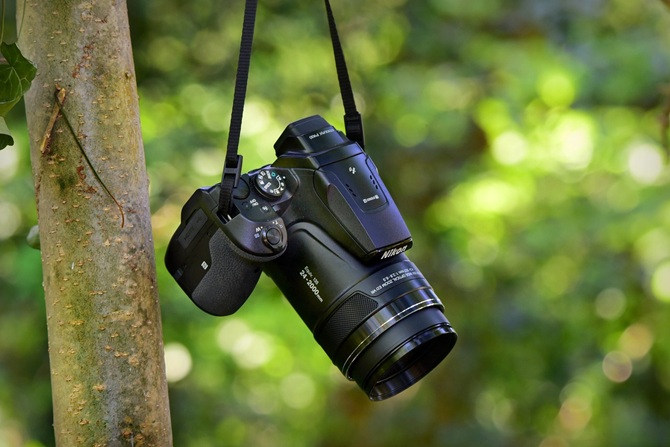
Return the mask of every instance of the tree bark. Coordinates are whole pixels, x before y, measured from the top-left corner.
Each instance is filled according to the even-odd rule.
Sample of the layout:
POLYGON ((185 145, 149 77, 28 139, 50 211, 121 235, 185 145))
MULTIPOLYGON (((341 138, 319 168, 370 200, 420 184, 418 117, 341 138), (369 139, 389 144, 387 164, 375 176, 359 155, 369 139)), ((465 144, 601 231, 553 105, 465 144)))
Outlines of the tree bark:
POLYGON ((170 419, 148 195, 148 185, 139 120, 138 99, 125 0, 29 0, 19 44, 27 58, 35 63, 39 72, 26 98, 32 165, 37 202, 49 344, 56 443, 60 446, 172 446, 170 419), (63 110, 56 105, 56 91, 65 92, 63 110), (99 180, 90 168, 82 149, 99 175, 99 180))

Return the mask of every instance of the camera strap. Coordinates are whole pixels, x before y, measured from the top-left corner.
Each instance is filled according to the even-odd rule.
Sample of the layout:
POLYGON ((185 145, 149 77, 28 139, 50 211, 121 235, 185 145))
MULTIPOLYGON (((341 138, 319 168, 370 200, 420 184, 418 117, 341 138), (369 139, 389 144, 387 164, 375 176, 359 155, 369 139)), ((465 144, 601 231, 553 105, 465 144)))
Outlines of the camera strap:
POLYGON ((349 139, 358 143, 364 149, 364 133, 363 129, 362 118, 356 107, 347 67, 336 26, 335 20, 329 0, 325 0, 325 4, 328 20, 337 74, 345 113, 344 117, 345 133, 349 139))
POLYGON ((238 154, 238 149, 240 137, 242 120, 250 62, 257 6, 257 0, 246 0, 236 78, 226 154, 222 176, 219 200, 219 211, 223 217, 229 216, 232 205, 232 193, 238 182, 241 174, 242 164, 242 156, 238 154))
MULTIPOLYGON (((242 167, 242 156, 238 154, 243 112, 249 72, 256 13, 257 9, 257 0, 246 0, 237 71, 226 154, 222 176, 219 200, 219 211, 224 217, 230 214, 232 206, 232 193, 240 178, 242 167)), ((324 0, 328 21, 339 85, 345 113, 344 117, 345 133, 349 139, 356 142, 364 149, 364 134, 361 115, 357 110, 344 56, 336 26, 335 20, 329 0, 324 0)))

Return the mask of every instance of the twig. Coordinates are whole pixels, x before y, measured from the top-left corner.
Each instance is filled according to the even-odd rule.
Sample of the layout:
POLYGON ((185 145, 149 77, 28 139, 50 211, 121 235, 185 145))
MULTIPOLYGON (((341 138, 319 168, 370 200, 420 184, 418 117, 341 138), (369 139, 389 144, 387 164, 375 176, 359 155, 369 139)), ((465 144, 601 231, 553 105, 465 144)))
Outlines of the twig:
POLYGON ((27 0, 24 0, 22 10, 20 23, 19 28, 17 35, 17 41, 18 41, 21 35, 23 26, 25 19, 26 8, 27 0))
POLYGON ((95 178, 102 187, 106 193, 113 201, 116 205, 121 215, 121 228, 123 228, 125 223, 125 214, 122 206, 117 200, 100 177, 86 153, 84 148, 80 141, 63 108, 66 94, 65 89, 57 86, 55 95, 56 105, 50 121, 45 134, 45 138, 43 142, 43 147, 51 136, 55 122, 58 116, 62 116, 68 128, 72 134, 83 157, 93 173, 95 178))
POLYGON ((45 132, 44 136, 40 145, 40 151, 42 155, 48 155, 50 152, 51 140, 54 127, 57 119, 59 115, 61 105, 65 102, 66 92, 65 88, 57 87, 57 100, 54 105, 50 119, 45 132))
POLYGON ((4 33, 5 13, 5 0, 1 0, 1 13, 0 18, 1 22, 0 27, 0 42, 4 41, 4 33))

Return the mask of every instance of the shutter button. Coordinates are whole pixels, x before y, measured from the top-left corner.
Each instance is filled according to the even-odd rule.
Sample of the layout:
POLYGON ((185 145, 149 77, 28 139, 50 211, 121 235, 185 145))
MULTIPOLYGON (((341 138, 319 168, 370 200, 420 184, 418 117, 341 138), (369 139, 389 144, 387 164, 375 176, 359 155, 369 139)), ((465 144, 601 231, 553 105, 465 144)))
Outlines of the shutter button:
POLYGON ((273 225, 269 225, 263 229, 262 234, 263 243, 268 247, 274 251, 277 252, 281 251, 285 245, 282 234, 281 230, 277 226, 273 225))

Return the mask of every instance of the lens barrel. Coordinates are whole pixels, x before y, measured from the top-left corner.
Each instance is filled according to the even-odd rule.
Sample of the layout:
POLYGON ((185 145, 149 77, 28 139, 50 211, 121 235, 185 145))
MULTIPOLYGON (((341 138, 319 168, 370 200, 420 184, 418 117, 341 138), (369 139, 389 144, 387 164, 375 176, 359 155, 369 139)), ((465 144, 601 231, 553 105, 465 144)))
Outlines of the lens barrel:
POLYGON ((275 282, 313 333, 316 340, 335 364, 347 378, 356 382, 372 400, 379 401, 394 396, 418 381, 435 368, 450 352, 458 337, 443 313, 443 305, 416 266, 403 254, 369 265, 352 256, 316 226, 301 223, 290 229, 288 250, 280 260, 265 264, 263 269, 275 282))
POLYGON ((363 382, 357 381, 359 385, 368 395, 371 400, 378 401, 386 399, 395 395, 406 389, 421 379, 432 370, 446 357, 453 347, 456 341, 456 334, 447 323, 425 329, 421 329, 418 333, 399 345, 395 350, 388 351, 380 350, 380 352, 390 352, 376 368, 372 370, 363 382))
MULTIPOLYGON (((421 379, 443 360, 454 346, 457 336, 444 315, 442 304, 424 278, 415 276, 411 279, 402 280, 374 299, 358 291, 341 300, 341 305, 331 313, 324 325, 313 332, 316 339, 347 378, 355 381, 366 393, 371 400, 383 400, 399 393, 421 379), (372 306, 372 302, 385 304, 372 306)), ((408 267, 409 262, 405 259, 391 264, 391 270, 418 273, 416 267, 408 267)), ((365 281, 384 279, 384 272, 377 272, 365 281)))

